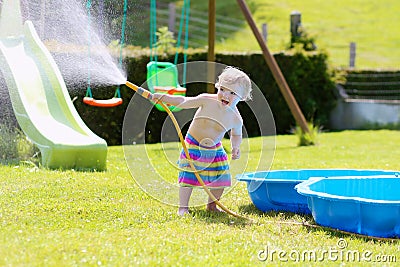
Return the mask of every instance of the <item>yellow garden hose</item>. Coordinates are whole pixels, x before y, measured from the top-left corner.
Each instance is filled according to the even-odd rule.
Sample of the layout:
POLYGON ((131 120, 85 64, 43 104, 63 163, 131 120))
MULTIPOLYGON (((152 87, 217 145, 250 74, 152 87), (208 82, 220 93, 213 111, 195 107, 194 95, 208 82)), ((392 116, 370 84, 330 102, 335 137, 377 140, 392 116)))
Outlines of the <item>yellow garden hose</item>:
MULTIPOLYGON (((181 130, 177 121, 175 117, 168 107, 162 102, 158 102, 165 110, 168 114, 172 121, 178 134, 181 143, 185 154, 192 169, 198 181, 201 185, 204 190, 208 195, 222 210, 231 215, 235 217, 250 220, 252 220, 232 211, 225 207, 209 190, 200 176, 194 165, 192 160, 191 160, 189 152, 184 140, 181 130)), ((151 100, 152 96, 151 92, 148 91, 143 88, 136 85, 128 81, 126 81, 125 85, 134 90, 134 91, 147 99, 151 100)))
MULTIPOLYGON (((250 221, 252 223, 257 223, 256 221, 234 212, 225 207, 210 191, 205 184, 195 167, 191 158, 178 123, 175 117, 168 107, 162 102, 158 102, 166 111, 170 117, 174 125, 177 132, 186 156, 193 171, 197 179, 201 185, 204 190, 213 201, 224 211, 232 216, 250 221)), ((333 231, 358 237, 363 238, 367 238, 372 240, 389 241, 399 241, 395 238, 384 238, 364 235, 351 232, 343 231, 338 229, 328 228, 331 231, 333 231)), ((305 221, 301 222, 295 221, 264 221, 264 223, 274 223, 292 225, 301 225, 306 227, 313 228, 323 229, 327 228, 319 225, 311 224, 305 221)), ((126 85, 142 96, 150 100, 151 100, 152 96, 150 92, 127 81, 126 85)))

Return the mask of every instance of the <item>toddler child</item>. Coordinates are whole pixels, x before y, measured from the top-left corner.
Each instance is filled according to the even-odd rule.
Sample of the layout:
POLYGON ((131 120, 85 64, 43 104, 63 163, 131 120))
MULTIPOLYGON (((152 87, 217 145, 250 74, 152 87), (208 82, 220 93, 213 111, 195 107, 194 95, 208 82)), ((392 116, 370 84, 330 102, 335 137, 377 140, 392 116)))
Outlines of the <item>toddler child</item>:
MULTIPOLYGON (((221 141, 226 132, 230 132, 231 152, 233 161, 240 158, 240 145, 242 141, 242 132, 243 120, 236 106, 240 101, 250 100, 252 91, 250 78, 242 71, 233 67, 226 67, 223 72, 219 75, 216 85, 217 93, 213 94, 204 93, 194 97, 188 97, 156 93, 152 96, 152 100, 156 102, 160 101, 183 109, 198 108, 187 132, 185 140, 189 153, 198 173, 217 200, 221 198, 225 187, 231 186, 231 176, 229 170, 228 159, 227 154, 222 146, 221 141)), ((178 163, 180 168, 178 179, 180 185, 179 196, 179 204, 178 215, 184 215, 189 213, 189 201, 193 188, 197 188, 201 186, 189 164, 188 160, 182 149, 178 163)), ((209 197, 207 206, 207 210, 212 211, 220 211, 217 207, 215 202, 209 197)))

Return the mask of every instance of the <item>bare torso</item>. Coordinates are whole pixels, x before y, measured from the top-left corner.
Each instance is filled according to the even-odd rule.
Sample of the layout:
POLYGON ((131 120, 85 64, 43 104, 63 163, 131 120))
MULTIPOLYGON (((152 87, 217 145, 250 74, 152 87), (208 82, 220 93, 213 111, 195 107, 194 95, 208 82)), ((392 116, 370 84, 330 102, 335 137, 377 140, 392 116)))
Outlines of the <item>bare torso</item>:
POLYGON ((242 119, 237 108, 236 107, 232 108, 231 107, 223 106, 217 99, 212 96, 209 96, 210 100, 204 103, 200 106, 196 112, 188 131, 201 145, 206 146, 212 146, 220 142, 226 132, 232 129, 241 129, 242 125, 242 119))

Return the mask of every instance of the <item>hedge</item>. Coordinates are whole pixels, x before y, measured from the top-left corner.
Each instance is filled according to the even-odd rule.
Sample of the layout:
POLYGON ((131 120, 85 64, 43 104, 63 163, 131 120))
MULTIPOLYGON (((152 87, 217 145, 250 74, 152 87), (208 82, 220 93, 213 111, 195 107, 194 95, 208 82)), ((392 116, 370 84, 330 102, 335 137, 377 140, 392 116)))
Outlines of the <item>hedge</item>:
POLYGON ((344 92, 348 95, 344 97, 361 99, 390 100, 400 100, 400 70, 384 70, 380 69, 376 70, 370 70, 338 69, 337 72, 341 74, 342 80, 336 82, 344 89, 344 92))
MULTIPOLYGON (((334 86, 328 66, 326 54, 298 52, 291 55, 282 53, 274 55, 275 58, 307 121, 311 121, 315 124, 322 126, 327 125, 330 112, 335 105, 334 86)), ((287 134, 295 125, 295 121, 264 59, 262 54, 216 54, 216 62, 238 67, 248 74, 252 80, 260 89, 267 100, 274 116, 277 134, 287 134)), ((120 145, 122 141, 122 126, 126 110, 134 92, 125 86, 120 87, 124 102, 123 105, 113 108, 102 108, 87 106, 81 102, 85 94, 85 90, 74 88, 68 85, 72 81, 66 81, 72 98, 78 97, 74 102, 76 109, 90 129, 108 142, 109 145, 120 145)), ((146 64, 150 61, 147 56, 125 58, 125 63, 128 75, 128 80, 141 86, 146 80, 146 64)), ((147 143, 160 142, 160 134, 161 128, 168 114, 152 108, 145 130, 147 143)), ((96 98, 110 98, 114 93, 116 86, 103 87, 93 87, 96 98)), ((196 95, 207 90, 205 84, 187 84, 187 95, 196 95)), ((258 125, 252 120, 244 120, 248 136, 255 136, 259 135, 258 125)), ((206 61, 207 53, 194 53, 187 56, 189 61, 206 61)), ((240 107, 243 118, 248 118, 253 116, 242 104, 240 107)), ((172 56, 170 57, 159 57, 158 60, 173 62, 172 56)))

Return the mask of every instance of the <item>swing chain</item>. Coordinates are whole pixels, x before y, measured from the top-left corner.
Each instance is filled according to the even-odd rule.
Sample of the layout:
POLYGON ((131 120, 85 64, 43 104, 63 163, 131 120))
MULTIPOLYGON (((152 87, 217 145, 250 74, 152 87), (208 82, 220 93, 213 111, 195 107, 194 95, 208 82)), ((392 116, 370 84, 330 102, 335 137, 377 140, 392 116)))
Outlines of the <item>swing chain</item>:
MULTIPOLYGON (((87 0, 86 5, 88 21, 88 28, 87 32, 88 38, 88 78, 86 95, 84 99, 84 102, 90 105, 96 105, 105 107, 107 106, 111 107, 122 103, 120 85, 118 85, 113 98, 117 100, 108 101, 111 103, 107 103, 107 100, 97 100, 93 99, 93 95, 91 89, 91 74, 90 70, 91 56, 91 19, 92 21, 91 12, 92 4, 91 0, 87 0)), ((119 66, 122 70, 122 57, 123 59, 122 50, 125 43, 125 32, 127 16, 128 0, 124 0, 123 15, 122 25, 121 30, 120 51, 119 60, 119 66)))

